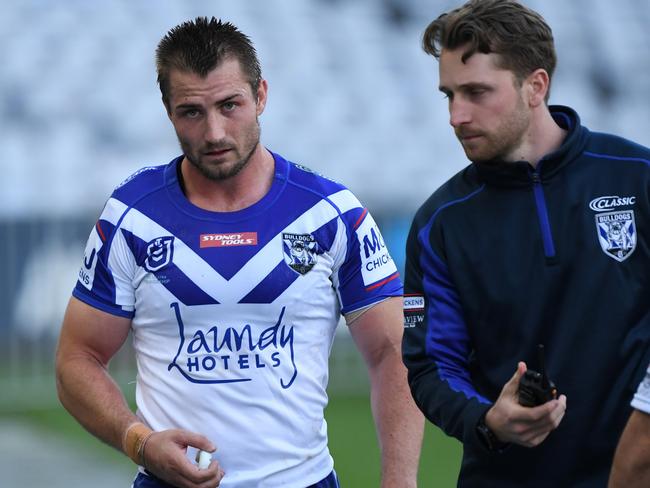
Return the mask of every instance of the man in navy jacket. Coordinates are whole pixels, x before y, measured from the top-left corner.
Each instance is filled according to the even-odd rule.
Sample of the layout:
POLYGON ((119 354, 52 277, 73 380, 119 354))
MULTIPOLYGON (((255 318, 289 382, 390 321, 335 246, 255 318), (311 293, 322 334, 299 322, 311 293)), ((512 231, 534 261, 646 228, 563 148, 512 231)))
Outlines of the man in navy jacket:
POLYGON ((428 419, 464 444, 459 487, 606 486, 617 440, 629 415, 629 402, 650 358, 650 272, 650 149, 618 137, 588 131, 572 108, 547 105, 556 58, 551 30, 540 15, 512 0, 473 0, 441 16, 427 27, 423 41, 424 50, 439 60, 440 89, 449 99, 450 122, 471 164, 452 178, 425 202, 415 217, 408 239, 405 285, 405 330, 403 351, 413 397, 428 419), (553 399, 532 408, 520 405, 518 387, 527 367, 538 370, 537 346, 544 343, 546 371, 560 392, 553 399))

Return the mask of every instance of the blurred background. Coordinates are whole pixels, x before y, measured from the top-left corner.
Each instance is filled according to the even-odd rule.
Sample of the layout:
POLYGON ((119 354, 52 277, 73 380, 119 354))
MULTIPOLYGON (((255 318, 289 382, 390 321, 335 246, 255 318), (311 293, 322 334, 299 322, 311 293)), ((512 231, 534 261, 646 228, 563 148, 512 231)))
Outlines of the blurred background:
MULTIPOLYGON (((0 5, 0 269, 4 278, 0 283, 0 486, 84 486, 90 476, 95 487, 129 486, 134 472, 131 462, 84 433, 57 404, 53 376, 53 354, 63 312, 75 282, 86 238, 112 188, 141 166, 166 163, 180 153, 156 86, 154 51, 158 41, 172 26, 198 15, 219 16, 238 25, 255 42, 269 86, 269 103, 261 119, 263 144, 287 158, 347 184, 371 210, 398 265, 403 270, 405 238, 413 213, 432 191, 467 164, 449 125, 446 103, 437 89, 437 62, 420 51, 420 36, 431 19, 463 2, 447 0, 135 0, 89 1, 4 0, 0 5)), ((550 102, 575 107, 590 130, 610 131, 650 146, 650 2, 645 0, 523 0, 544 15, 555 33, 559 60, 550 102)), ((342 326, 332 354, 331 401, 327 414, 336 466, 346 487, 378 486, 378 456, 367 399, 367 380, 363 364, 342 326)), ((429 425, 421 465, 420 486, 455 486, 460 445, 429 425)), ((134 372, 128 345, 113 362, 111 368, 132 401, 134 372)))

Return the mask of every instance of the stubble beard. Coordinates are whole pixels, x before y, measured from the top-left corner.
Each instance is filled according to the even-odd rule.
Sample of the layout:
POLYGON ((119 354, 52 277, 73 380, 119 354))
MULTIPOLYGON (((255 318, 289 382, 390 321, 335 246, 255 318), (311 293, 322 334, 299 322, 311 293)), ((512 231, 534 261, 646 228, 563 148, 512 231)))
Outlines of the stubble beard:
POLYGON ((179 140, 180 145, 183 152, 188 161, 207 179, 213 181, 223 181, 234 177, 242 171, 248 164, 260 141, 260 126, 256 119, 254 126, 248 131, 241 151, 235 146, 225 141, 219 141, 206 147, 202 148, 200 152, 193 151, 190 145, 185 141, 179 140), (236 159, 233 163, 208 164, 204 162, 201 152, 222 149, 230 149, 235 153, 236 159))
POLYGON ((495 130, 481 133, 483 137, 479 141, 481 145, 473 150, 470 145, 461 144, 469 160, 475 163, 485 162, 498 160, 505 161, 511 161, 517 157, 515 155, 517 150, 522 144, 526 133, 530 124, 530 117, 525 108, 524 101, 520 99, 515 108, 509 115, 495 130))

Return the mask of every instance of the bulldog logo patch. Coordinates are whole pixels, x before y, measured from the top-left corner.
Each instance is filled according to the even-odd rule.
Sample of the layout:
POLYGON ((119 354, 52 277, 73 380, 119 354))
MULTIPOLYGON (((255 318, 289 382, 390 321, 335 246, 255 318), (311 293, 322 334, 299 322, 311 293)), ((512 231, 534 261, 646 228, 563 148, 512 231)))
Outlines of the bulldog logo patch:
POLYGON ((616 260, 621 262, 628 258, 633 252, 636 247, 637 237, 634 214, 633 210, 626 210, 596 214, 595 218, 599 242, 604 253, 616 260))
POLYGON ((302 275, 311 270, 317 261, 317 243, 314 237, 309 234, 300 234, 282 233, 283 243, 283 254, 285 262, 295 271, 302 275))

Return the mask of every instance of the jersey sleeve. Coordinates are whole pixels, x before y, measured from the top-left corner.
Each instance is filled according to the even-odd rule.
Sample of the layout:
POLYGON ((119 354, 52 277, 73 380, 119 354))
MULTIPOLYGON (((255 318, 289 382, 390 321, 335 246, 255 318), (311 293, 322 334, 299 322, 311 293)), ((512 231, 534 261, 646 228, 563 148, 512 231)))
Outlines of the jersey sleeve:
POLYGON ((340 216, 340 224, 335 246, 335 258, 332 280, 339 297, 342 313, 346 314, 376 303, 389 297, 401 296, 403 291, 402 284, 395 264, 386 246, 378 226, 366 208, 362 207, 351 193, 347 192, 349 198, 353 198, 358 204, 340 216))
POLYGON ((472 382, 468 366, 471 346, 458 295, 444 260, 433 251, 430 244, 431 222, 419 226, 416 218, 409 233, 407 244, 404 292, 404 306, 405 328, 403 339, 403 358, 408 371, 408 380, 415 402, 427 418, 445 432, 466 444, 479 444, 475 429, 478 419, 491 407, 490 402, 477 392, 472 382))
POLYGON ((134 293, 133 278, 136 266, 135 259, 119 229, 119 225, 126 211, 126 206, 112 197, 106 204, 100 217, 91 232, 86 245, 83 261, 80 269, 77 283, 73 291, 73 296, 93 307, 114 315, 132 318, 134 314, 135 295, 134 293))
POLYGON ((631 406, 636 409, 644 412, 650 415, 650 366, 649 366, 643 379, 639 385, 637 390, 631 402, 631 406))

